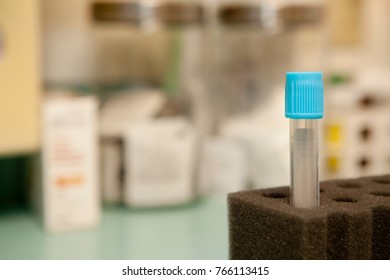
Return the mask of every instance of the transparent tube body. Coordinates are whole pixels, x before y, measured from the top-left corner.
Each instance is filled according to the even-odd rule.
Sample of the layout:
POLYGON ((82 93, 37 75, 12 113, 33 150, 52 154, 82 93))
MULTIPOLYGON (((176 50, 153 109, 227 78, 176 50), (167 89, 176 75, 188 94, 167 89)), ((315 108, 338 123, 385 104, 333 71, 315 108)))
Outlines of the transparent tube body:
POLYGON ((290 147, 291 193, 290 203, 295 207, 304 208, 313 208, 319 206, 319 179, 318 169, 319 161, 318 157, 319 151, 319 132, 318 119, 290 119, 290 147))

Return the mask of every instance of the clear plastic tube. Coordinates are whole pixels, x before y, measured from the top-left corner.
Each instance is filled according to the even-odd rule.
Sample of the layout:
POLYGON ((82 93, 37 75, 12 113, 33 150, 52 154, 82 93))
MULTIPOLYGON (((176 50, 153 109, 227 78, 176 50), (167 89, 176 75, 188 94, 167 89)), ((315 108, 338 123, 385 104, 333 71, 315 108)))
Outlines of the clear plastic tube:
POLYGON ((319 130, 318 125, 319 119, 290 119, 290 154, 291 176, 291 200, 290 202, 293 206, 301 208, 314 208, 319 206, 319 176, 318 172, 319 166, 318 158, 319 150, 319 130))

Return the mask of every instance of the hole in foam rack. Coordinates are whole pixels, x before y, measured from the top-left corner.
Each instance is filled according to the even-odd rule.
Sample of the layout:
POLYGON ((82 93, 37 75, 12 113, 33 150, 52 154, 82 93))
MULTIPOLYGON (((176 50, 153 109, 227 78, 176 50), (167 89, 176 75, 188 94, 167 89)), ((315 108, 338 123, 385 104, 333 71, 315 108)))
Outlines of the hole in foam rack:
POLYGON ((340 198, 335 198, 334 201, 339 202, 354 203, 358 202, 357 201, 357 200, 352 198, 346 197, 338 197, 340 198))
POLYGON ((374 96, 375 96, 375 93, 369 92, 367 92, 364 97, 359 100, 361 107, 366 108, 373 107, 377 102, 377 101, 374 96))
POLYGON ((288 197, 288 195, 284 193, 280 192, 271 192, 267 193, 264 193, 263 196, 269 198, 274 198, 279 199, 288 197))
POLYGON ((370 158, 369 160, 367 157, 362 157, 357 163, 360 168, 361 169, 363 170, 368 168, 371 164, 370 158))
POLYGON ((372 195, 384 197, 390 197, 390 192, 383 192, 377 191, 379 192, 371 192, 372 195))
POLYGON ((390 178, 379 178, 377 179, 373 179, 374 184, 375 183, 382 184, 390 184, 390 178))
POLYGON ((344 183, 339 183, 338 186, 342 188, 349 189, 357 189, 362 187, 359 183, 351 182, 342 182, 344 183))
POLYGON ((359 133, 362 140, 367 142, 368 141, 372 138, 372 131, 368 126, 364 126, 364 128, 363 126, 359 133))

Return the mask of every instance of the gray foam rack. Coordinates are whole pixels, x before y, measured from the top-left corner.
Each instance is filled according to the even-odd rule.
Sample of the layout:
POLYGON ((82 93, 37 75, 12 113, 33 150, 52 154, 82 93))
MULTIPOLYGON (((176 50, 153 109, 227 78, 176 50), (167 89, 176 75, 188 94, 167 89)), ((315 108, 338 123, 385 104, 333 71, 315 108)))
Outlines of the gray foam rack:
POLYGON ((325 181, 320 184, 320 207, 315 209, 302 209, 291 206, 288 201, 289 195, 289 187, 284 187, 237 192, 228 195, 230 259, 390 259, 390 175, 385 176, 365 177, 354 179, 325 181))

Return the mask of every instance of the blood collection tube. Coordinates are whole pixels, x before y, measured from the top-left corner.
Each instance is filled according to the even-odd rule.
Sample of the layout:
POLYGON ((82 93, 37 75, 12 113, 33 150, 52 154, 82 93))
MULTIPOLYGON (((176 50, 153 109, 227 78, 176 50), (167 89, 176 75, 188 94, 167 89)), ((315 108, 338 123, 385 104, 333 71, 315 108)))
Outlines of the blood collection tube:
POLYGON ((286 74, 285 97, 285 116, 290 119, 290 165, 291 189, 290 204, 296 207, 303 208, 314 208, 319 206, 319 121, 323 116, 323 93, 324 91, 322 73, 318 72, 289 72, 286 74))

